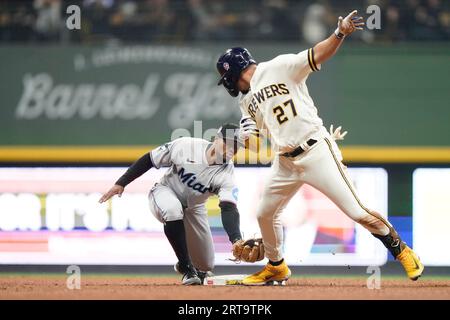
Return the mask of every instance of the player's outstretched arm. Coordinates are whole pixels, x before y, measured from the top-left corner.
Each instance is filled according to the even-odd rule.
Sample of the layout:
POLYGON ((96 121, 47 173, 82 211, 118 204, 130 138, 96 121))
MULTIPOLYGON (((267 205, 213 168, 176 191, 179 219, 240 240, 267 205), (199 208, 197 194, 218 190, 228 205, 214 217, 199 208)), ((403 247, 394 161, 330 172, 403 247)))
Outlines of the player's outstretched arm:
POLYGON ((111 189, 107 192, 99 199, 99 203, 103 203, 115 195, 121 196, 123 192, 126 185, 127 185, 153 167, 153 164, 150 157, 150 153, 146 153, 129 167, 127 171, 119 178, 111 189))
POLYGON ((317 44, 314 48, 314 59, 316 64, 321 64, 326 61, 334 55, 337 51, 343 41, 345 37, 357 30, 362 30, 364 25, 363 18, 357 15, 357 10, 354 10, 348 15, 344 19, 340 16, 338 20, 338 26, 334 33, 327 39, 317 44))

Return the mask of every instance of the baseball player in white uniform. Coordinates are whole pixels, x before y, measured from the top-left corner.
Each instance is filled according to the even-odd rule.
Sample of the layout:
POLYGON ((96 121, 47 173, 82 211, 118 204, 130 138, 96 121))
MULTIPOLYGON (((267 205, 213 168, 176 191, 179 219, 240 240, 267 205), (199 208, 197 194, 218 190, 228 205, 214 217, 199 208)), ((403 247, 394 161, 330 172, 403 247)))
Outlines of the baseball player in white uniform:
POLYGON ((303 184, 309 184, 330 198, 345 214, 368 230, 385 245, 394 257, 400 261, 410 279, 417 280, 422 273, 424 268, 416 254, 402 241, 392 225, 378 213, 366 207, 360 200, 342 162, 342 155, 337 145, 325 128, 314 103, 308 92, 306 81, 310 73, 321 70, 321 64, 333 56, 345 38, 357 29, 361 29, 364 24, 362 17, 356 16, 358 12, 354 11, 344 18, 339 17, 337 29, 330 37, 311 48, 296 54, 286 54, 280 55, 269 61, 257 64, 247 49, 238 47, 227 50, 218 60, 217 67, 220 76, 219 85, 223 85, 231 95, 235 97, 242 93, 239 103, 242 114, 241 125, 241 134, 244 139, 248 139, 253 135, 263 134, 270 138, 272 148, 275 152, 271 175, 265 185, 262 197, 257 209, 257 219, 261 230, 266 256, 269 260, 263 270, 247 277, 242 282, 247 285, 260 285, 268 282, 287 280, 291 273, 283 258, 282 246, 283 240, 283 233, 280 214, 287 203, 303 184))
POLYGON ((164 231, 178 259, 175 269, 183 275, 182 283, 186 285, 197 285, 201 284, 208 271, 214 270, 214 248, 205 203, 211 195, 219 195, 222 223, 231 243, 235 243, 241 240, 239 213, 236 206, 238 190, 234 181, 234 166, 231 159, 242 144, 239 138, 239 126, 231 124, 225 124, 220 128, 216 137, 212 143, 203 139, 183 137, 165 144, 144 155, 132 165, 107 193, 103 195, 99 201, 101 203, 106 201, 116 194, 120 196, 128 184, 151 168, 170 167, 160 181, 154 185, 149 194, 149 200, 151 212, 164 226, 164 231))

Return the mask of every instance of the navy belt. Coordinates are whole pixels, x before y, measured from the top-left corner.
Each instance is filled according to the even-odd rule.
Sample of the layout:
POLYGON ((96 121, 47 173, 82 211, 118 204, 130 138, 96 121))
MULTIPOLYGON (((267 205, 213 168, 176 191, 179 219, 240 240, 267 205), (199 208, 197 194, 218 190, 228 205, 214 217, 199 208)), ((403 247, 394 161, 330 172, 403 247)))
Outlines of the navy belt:
MULTIPOLYGON (((305 151, 301 146, 300 146, 295 149, 289 152, 286 152, 280 155, 287 157, 295 157, 301 154, 305 151)), ((306 142, 307 144, 307 145, 311 147, 312 146, 318 141, 314 139, 310 139, 306 142)))

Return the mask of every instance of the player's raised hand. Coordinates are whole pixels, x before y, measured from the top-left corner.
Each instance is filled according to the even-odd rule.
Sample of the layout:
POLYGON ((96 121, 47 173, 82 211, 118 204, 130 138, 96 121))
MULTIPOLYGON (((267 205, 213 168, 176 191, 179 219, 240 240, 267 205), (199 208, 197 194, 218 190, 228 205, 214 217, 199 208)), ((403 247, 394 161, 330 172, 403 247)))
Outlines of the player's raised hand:
POLYGON ((124 187, 119 185, 116 185, 115 183, 115 185, 99 199, 99 203, 102 203, 108 200, 115 195, 121 196, 124 190, 124 187))
POLYGON ((363 30, 364 23, 363 18, 364 17, 358 16, 357 15, 357 10, 354 10, 344 18, 343 19, 341 15, 338 20, 338 27, 339 33, 341 33, 344 35, 348 35, 352 33, 356 30, 363 30))
POLYGON ((329 132, 331 136, 335 141, 340 140, 344 140, 345 135, 349 132, 347 131, 341 132, 342 127, 340 126, 334 130, 334 128, 333 123, 330 127, 330 128, 329 132))

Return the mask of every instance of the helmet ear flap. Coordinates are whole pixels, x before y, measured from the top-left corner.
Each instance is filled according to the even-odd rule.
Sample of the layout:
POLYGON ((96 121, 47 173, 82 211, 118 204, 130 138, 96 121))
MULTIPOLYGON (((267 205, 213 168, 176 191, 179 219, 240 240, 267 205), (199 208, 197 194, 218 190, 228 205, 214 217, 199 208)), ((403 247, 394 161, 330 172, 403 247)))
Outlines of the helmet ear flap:
POLYGON ((233 77, 230 73, 229 77, 225 76, 223 78, 223 84, 224 86, 227 90, 230 95, 234 97, 238 96, 239 92, 238 88, 237 87, 237 81, 233 81, 233 77))
POLYGON ((224 72, 221 78, 218 83, 218 85, 223 85, 231 96, 235 97, 238 96, 239 92, 237 85, 238 79, 232 69, 230 67, 230 69, 224 72))
POLYGON ((229 94, 233 97, 237 97, 239 93, 239 89, 238 91, 237 88, 230 89, 226 88, 229 94))

